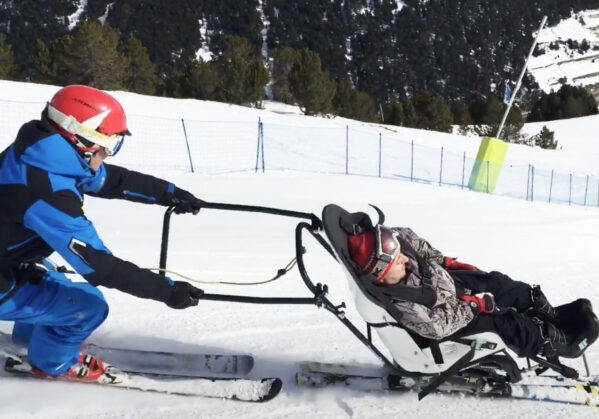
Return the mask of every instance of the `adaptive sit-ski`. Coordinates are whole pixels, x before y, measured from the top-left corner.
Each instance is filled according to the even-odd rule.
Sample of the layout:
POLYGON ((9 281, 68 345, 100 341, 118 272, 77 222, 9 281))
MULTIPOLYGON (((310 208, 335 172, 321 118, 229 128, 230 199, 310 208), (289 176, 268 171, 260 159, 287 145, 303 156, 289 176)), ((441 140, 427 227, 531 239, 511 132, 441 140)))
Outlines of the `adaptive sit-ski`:
MULTIPOLYGON (((358 382, 357 388, 396 390, 417 390, 421 398, 434 391, 464 392, 469 394, 548 400, 569 403, 582 403, 592 405, 599 402, 596 377, 590 377, 583 351, 598 338, 599 328, 589 300, 581 299, 556 308, 562 320, 561 326, 569 331, 571 337, 568 358, 584 358, 587 379, 579 379, 577 371, 561 363, 557 357, 549 359, 539 356, 529 359, 527 368, 520 368, 500 337, 493 333, 483 333, 439 341, 425 339, 412 333, 401 326, 389 312, 390 302, 376 287, 360 281, 348 254, 348 236, 361 227, 370 228, 376 226, 365 212, 351 213, 332 203, 323 209, 322 220, 313 214, 272 208, 216 203, 207 203, 206 208, 225 210, 256 212, 307 219, 311 223, 301 222, 295 228, 296 256, 299 271, 306 286, 314 294, 313 298, 280 297, 268 298, 233 295, 206 294, 202 297, 209 300, 267 304, 312 304, 330 311, 343 324, 385 364, 379 368, 309 362, 301 363, 297 378, 299 385, 319 386, 338 383, 349 386, 358 382), (304 264, 302 236, 304 230, 313 236, 340 265, 348 280, 357 310, 367 324, 365 334, 344 315, 345 303, 335 304, 328 299, 328 285, 312 282, 304 264), (373 338, 373 329, 384 344, 384 348, 378 347, 373 338), (549 368, 561 374, 541 376, 549 368)), ((164 222, 160 268, 166 270, 170 212, 166 212, 164 222)), ((374 206, 379 216, 378 224, 384 223, 384 213, 374 206)))

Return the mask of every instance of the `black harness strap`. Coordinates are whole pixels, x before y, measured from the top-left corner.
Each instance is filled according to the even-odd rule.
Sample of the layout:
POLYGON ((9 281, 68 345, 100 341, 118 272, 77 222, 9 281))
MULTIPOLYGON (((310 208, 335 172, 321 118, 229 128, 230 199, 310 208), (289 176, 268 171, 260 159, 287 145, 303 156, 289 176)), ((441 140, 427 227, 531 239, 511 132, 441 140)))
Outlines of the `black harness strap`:
POLYGON ((484 349, 492 350, 496 349, 497 345, 495 342, 488 342, 486 341, 479 344, 475 346, 475 340, 459 338, 455 339, 452 339, 453 341, 470 346, 475 347, 475 350, 484 349))
POLYGON ((444 360, 441 352, 439 343, 440 342, 431 340, 429 343, 429 347, 434 360, 436 364, 443 364, 444 360))
POLYGON ((418 395, 419 400, 420 400, 435 390, 449 378, 455 375, 462 369, 468 365, 474 356, 475 348, 471 347, 469 351, 457 361, 449 368, 445 371, 440 374, 434 379, 430 382, 428 386, 423 389, 418 395))

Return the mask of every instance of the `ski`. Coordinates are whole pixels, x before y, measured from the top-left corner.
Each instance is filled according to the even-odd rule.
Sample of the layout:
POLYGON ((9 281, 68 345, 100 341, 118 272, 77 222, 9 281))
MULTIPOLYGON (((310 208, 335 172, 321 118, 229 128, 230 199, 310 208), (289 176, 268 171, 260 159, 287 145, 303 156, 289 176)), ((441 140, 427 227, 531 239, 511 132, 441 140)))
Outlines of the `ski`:
MULTIPOLYGON (((254 363, 253 356, 246 354, 215 354, 160 351, 120 348, 103 346, 90 343, 82 345, 80 351, 96 357, 110 364, 119 366, 121 371, 154 374, 165 374, 186 377, 208 377, 239 378, 247 376, 252 370, 254 363)), ((25 347, 12 343, 10 334, 0 332, 0 351, 11 353, 22 356, 26 356, 27 351, 25 347)))
POLYGON ((251 355, 232 355, 154 351, 106 347, 88 343, 81 348, 81 352, 89 354, 110 364, 118 365, 120 369, 129 372, 173 375, 195 377, 212 377, 239 378, 247 376, 253 368, 254 360, 251 355))
POLYGON ((263 402, 271 400, 278 395, 282 387, 282 381, 278 378, 265 378, 256 380, 237 378, 202 378, 174 376, 165 374, 148 374, 122 371, 112 366, 108 366, 105 374, 99 379, 95 381, 86 381, 58 376, 41 375, 33 371, 33 367, 21 356, 13 354, 7 354, 5 365, 5 371, 15 376, 37 379, 58 380, 66 382, 92 384, 127 389, 153 392, 167 394, 225 399, 249 402, 263 402))
MULTIPOLYGON (((554 377, 532 376, 529 381, 513 383, 490 379, 477 375, 470 376, 463 375, 452 377, 440 385, 436 391, 443 392, 455 392, 487 397, 491 396, 571 404, 582 404, 594 407, 599 406, 599 389, 594 382, 585 383, 572 379, 553 380, 554 377)), ((315 362, 305 362, 299 364, 299 369, 296 375, 296 381, 299 386, 313 387, 339 386, 364 391, 419 391, 430 382, 431 377, 422 376, 418 377, 405 377, 398 374, 386 372, 382 367, 362 366, 357 367, 340 364, 327 364, 315 362)))
POLYGON ((526 377, 526 383, 529 384, 541 385, 554 386, 564 385, 565 386, 588 385, 595 387, 599 387, 599 376, 594 375, 587 377, 575 379, 556 375, 531 375, 526 377))
POLYGON ((515 383, 509 385, 510 391, 507 396, 512 398, 521 399, 543 401, 571 404, 584 404, 593 407, 599 407, 599 393, 596 387, 588 385, 546 385, 524 384, 515 383))

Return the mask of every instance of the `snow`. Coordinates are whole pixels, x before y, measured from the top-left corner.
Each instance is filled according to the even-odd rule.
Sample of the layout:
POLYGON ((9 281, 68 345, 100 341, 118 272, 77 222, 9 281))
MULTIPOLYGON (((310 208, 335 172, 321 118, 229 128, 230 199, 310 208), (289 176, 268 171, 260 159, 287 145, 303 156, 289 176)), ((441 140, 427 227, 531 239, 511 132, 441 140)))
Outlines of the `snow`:
MULTIPOLYGON (((284 383, 281 395, 265 405, 147 393, 76 384, 14 378, 0 371, 0 418, 191 418, 242 417, 246 418, 313 417, 396 417, 461 418, 484 412, 485 418, 522 417, 532 418, 595 417, 596 412, 589 407, 535 402, 477 398, 455 395, 431 395, 418 403, 416 393, 395 394, 369 393, 339 389, 308 390, 295 386, 294 375, 298 361, 312 361, 377 364, 379 360, 330 313, 312 306, 276 306, 201 301, 197 307, 179 311, 153 301, 142 300, 114 290, 101 288, 111 308, 108 318, 89 340, 98 344, 154 350, 235 353, 252 353, 256 361, 252 377, 280 376, 284 383)), ((208 201, 268 206, 318 214, 331 201, 353 211, 362 210, 376 216, 367 204, 375 204, 385 211, 388 225, 408 225, 442 251, 486 270, 499 270, 528 283, 541 285, 553 304, 563 304, 583 295, 599 308, 599 278, 593 267, 599 236, 599 208, 532 202, 456 189, 371 177, 283 171, 224 173, 216 175, 167 171, 149 166, 146 172, 172 181, 208 201)), ((172 216, 167 268, 202 281, 252 282, 270 279, 294 257, 294 230, 298 220, 270 215, 204 210, 197 216, 172 216)), ((255 123, 259 115, 266 123, 285 125, 290 136, 298 129, 318 128, 326 135, 329 128, 350 126, 356 130, 396 130, 420 143, 476 152, 480 139, 360 123, 340 118, 318 118, 301 116, 295 107, 268 102, 264 111, 212 102, 148 97, 130 93, 114 92, 130 115, 202 119, 227 126, 240 120, 255 123)), ((84 208, 107 246, 118 256, 147 268, 157 268, 164 208, 89 197, 84 208)), ((556 132, 563 150, 549 151, 511 145, 507 156, 514 161, 556 162, 566 169, 595 167, 599 153, 594 136, 599 117, 545 123, 556 132)), ((348 318, 361 325, 341 269, 312 238, 305 238, 307 270, 313 280, 329 285, 331 302, 346 301, 348 318)), ((41 108, 58 87, 1 81, 0 104, 10 99, 16 124, 29 119, 29 108, 41 108)), ((295 297, 310 297, 296 269, 271 284, 252 286, 199 284, 207 293, 295 297)), ((586 351, 592 373, 599 373, 599 344, 586 351)), ((0 321, 0 331, 9 332, 12 323, 0 321)), ((9 144, 6 135, 0 134, 0 149, 9 144)), ((568 363, 582 370, 582 362, 576 359, 568 363)), ((526 126, 527 130, 538 132, 540 126, 526 126)), ((309 145, 317 148, 319 137, 309 145)), ((10 138, 17 132, 11 124, 10 138)), ((161 157, 168 159, 168 148, 161 157)), ((255 148, 255 135, 250 140, 255 148)))
POLYGON ((74 29, 77 25, 79 21, 81 14, 86 10, 88 1, 86 0, 80 0, 79 5, 78 3, 77 9, 73 14, 67 17, 69 23, 68 28, 70 30, 74 29))
POLYGON ((543 28, 539 36, 539 43, 538 48, 544 49, 544 54, 536 57, 531 57, 529 64, 529 70, 538 82, 541 89, 548 93, 552 90, 557 91, 564 84, 585 86, 599 84, 599 10, 586 10, 560 22, 556 26, 543 28), (585 39, 590 47, 586 52, 580 53, 575 50, 570 50, 566 44, 568 40, 577 41, 580 45, 585 39), (555 50, 549 48, 550 43, 557 43, 560 47, 555 50))
POLYGON ((196 53, 196 61, 202 59, 203 61, 208 62, 212 60, 213 56, 212 52, 209 49, 208 42, 209 44, 209 36, 207 26, 207 19, 200 19, 199 21, 201 40, 202 38, 202 46, 196 53))

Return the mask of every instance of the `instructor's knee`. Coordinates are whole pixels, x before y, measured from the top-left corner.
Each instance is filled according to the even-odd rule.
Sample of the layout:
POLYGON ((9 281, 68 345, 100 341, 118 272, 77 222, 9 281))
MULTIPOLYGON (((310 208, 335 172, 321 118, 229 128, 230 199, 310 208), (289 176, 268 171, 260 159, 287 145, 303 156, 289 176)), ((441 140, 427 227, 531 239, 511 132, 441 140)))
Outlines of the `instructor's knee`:
POLYGON ((105 320, 108 314, 108 305, 103 296, 101 294, 94 299, 93 314, 91 321, 98 326, 105 320))
POLYGON ((104 321, 108 314, 108 305, 101 293, 94 288, 93 290, 98 292, 85 293, 83 304, 80 304, 80 309, 75 313, 79 324, 84 325, 88 328, 95 328, 101 324, 104 321))

